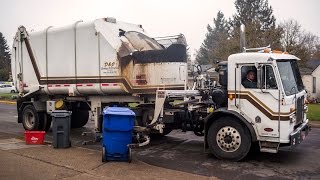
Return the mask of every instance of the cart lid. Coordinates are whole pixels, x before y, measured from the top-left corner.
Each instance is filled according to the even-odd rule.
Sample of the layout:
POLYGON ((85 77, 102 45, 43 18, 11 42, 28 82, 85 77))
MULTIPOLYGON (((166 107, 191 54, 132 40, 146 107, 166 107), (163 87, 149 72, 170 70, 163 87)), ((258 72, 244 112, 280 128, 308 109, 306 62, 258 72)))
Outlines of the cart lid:
POLYGON ((135 116, 135 113, 131 110, 129 108, 121 107, 106 107, 105 109, 104 107, 103 114, 104 115, 120 115, 135 116))

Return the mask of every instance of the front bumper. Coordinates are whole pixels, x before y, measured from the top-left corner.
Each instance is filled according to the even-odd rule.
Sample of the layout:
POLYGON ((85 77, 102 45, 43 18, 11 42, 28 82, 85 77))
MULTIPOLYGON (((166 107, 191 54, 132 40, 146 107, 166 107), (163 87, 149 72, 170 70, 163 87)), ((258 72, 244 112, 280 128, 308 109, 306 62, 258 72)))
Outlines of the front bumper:
POLYGON ((291 147, 294 147, 301 143, 305 138, 308 134, 311 129, 311 127, 308 123, 308 121, 307 121, 303 123, 290 134, 290 143, 291 147))

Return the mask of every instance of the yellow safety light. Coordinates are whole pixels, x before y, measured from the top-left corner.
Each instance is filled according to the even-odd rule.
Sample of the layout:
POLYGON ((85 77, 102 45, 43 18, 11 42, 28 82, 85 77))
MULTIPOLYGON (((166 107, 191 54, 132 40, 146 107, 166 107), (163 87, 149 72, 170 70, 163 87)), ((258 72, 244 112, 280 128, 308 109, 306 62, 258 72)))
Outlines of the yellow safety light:
POLYGON ((264 53, 270 53, 271 52, 271 48, 265 48, 264 51, 264 53))
POLYGON ((283 52, 278 50, 273 50, 272 52, 277 54, 281 54, 283 52))
POLYGON ((63 100, 59 100, 55 102, 55 109, 62 109, 63 108, 65 104, 63 100))

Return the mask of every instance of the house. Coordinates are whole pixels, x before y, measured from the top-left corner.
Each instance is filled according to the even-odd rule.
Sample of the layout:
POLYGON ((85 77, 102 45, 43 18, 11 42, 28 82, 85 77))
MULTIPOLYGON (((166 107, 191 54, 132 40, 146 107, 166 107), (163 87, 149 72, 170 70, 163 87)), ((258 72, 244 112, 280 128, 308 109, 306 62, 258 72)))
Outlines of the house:
POLYGON ((309 71, 309 72, 301 70, 302 80, 308 95, 308 100, 311 101, 317 100, 318 102, 320 99, 320 65, 318 65, 313 71, 309 71))

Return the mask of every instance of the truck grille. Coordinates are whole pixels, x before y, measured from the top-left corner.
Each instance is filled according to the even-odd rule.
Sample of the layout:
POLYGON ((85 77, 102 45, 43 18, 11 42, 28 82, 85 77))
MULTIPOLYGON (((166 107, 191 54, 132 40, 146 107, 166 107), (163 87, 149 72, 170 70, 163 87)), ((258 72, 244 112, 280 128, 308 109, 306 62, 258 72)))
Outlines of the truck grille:
POLYGON ((297 98, 296 105, 296 124, 300 124, 303 121, 304 117, 304 96, 300 96, 302 97, 297 98))

